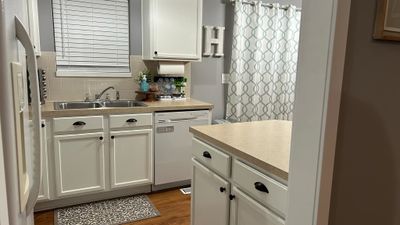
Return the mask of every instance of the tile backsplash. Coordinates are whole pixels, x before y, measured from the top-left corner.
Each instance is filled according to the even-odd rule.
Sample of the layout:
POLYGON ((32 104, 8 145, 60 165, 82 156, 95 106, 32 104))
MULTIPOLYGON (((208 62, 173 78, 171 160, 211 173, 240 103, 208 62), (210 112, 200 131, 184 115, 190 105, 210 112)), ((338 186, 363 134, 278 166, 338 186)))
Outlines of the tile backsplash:
MULTIPOLYGON (((41 57, 38 58, 38 68, 46 70, 47 84, 48 87, 47 100, 51 102, 56 101, 80 101, 85 99, 87 93, 92 100, 96 94, 97 94, 107 87, 114 86, 116 90, 112 90, 108 91, 111 99, 115 99, 117 89, 120 93, 121 99, 134 99, 136 95, 135 91, 139 89, 138 85, 134 80, 135 76, 141 71, 148 69, 155 73, 157 70, 157 62, 143 61, 141 55, 130 55, 130 62, 132 77, 126 78, 100 78, 92 77, 94 78, 82 77, 56 77, 56 56, 55 52, 42 52, 41 57)), ((186 62, 185 67, 185 75, 188 79, 186 91, 187 91, 187 97, 190 97, 190 82, 191 64, 186 62)))

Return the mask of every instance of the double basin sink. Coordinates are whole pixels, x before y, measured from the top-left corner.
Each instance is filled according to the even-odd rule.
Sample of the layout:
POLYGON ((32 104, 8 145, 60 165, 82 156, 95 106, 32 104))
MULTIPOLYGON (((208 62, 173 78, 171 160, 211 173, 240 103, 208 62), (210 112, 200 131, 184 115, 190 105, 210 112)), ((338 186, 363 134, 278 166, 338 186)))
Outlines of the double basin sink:
POLYGON ((147 105, 142 102, 134 100, 115 100, 113 101, 102 100, 98 101, 86 101, 64 102, 55 102, 54 105, 55 110, 59 110, 78 109, 88 109, 107 108, 117 108, 126 107, 124 108, 131 107, 146 107, 147 105))

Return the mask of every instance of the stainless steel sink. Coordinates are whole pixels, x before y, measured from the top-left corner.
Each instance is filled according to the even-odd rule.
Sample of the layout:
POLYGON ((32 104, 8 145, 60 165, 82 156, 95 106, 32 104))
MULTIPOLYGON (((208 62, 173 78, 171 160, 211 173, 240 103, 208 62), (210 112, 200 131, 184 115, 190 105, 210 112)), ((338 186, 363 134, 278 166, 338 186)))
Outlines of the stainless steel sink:
POLYGON ((54 108, 57 110, 77 109, 83 109, 100 108, 104 106, 99 102, 55 102, 54 104, 54 108))
POLYGON ((114 101, 107 101, 103 102, 103 106, 106 107, 145 107, 146 105, 142 102, 137 101, 133 100, 118 100, 114 101))
POLYGON ((147 105, 142 102, 133 100, 117 100, 113 101, 103 101, 83 102, 85 101, 79 102, 55 102, 54 105, 55 110, 79 109, 94 109, 98 108, 125 107, 147 107, 145 106, 147 105))

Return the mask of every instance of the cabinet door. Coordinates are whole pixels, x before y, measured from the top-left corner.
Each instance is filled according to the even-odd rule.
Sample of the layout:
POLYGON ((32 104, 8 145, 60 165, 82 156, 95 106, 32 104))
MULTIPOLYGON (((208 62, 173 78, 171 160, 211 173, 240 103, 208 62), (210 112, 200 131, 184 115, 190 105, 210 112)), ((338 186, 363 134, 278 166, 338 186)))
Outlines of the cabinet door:
POLYGON ((155 0, 155 8, 153 16, 154 18, 154 59, 187 59, 192 60, 201 58, 201 36, 202 0, 155 0))
POLYGON ((85 193, 96 192, 101 191, 105 189, 104 153, 103 132, 97 133, 64 135, 56 136, 54 138, 54 144, 55 156, 57 196, 59 197, 85 193))
POLYGON ((43 201, 48 200, 50 199, 49 190, 49 180, 47 151, 47 138, 46 125, 45 121, 42 121, 42 137, 41 158, 41 164, 42 182, 40 186, 38 198, 38 201, 43 201))
POLYGON ((224 180, 194 159, 193 160, 193 169, 192 192, 192 225, 227 225, 229 216, 229 186, 228 182, 224 180))
POLYGON ((268 225, 285 225, 284 220, 279 217, 269 210, 245 194, 235 187, 233 187, 232 194, 234 197, 231 202, 230 225, 261 225, 259 224, 268 225))
POLYGON ((153 166, 152 129, 144 129, 142 130, 120 131, 115 131, 111 132, 110 154, 111 154, 111 188, 115 188, 147 184, 151 184, 153 180, 153 166))

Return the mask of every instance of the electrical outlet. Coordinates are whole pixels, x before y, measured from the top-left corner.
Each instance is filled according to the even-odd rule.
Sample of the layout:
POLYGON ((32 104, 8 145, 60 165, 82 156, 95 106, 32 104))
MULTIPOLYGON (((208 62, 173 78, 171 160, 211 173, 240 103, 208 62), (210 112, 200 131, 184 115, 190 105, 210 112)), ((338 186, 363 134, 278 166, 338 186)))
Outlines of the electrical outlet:
POLYGON ((222 73, 221 79, 222 77, 222 82, 220 83, 224 84, 227 84, 228 82, 229 76, 230 75, 226 73, 222 73))

